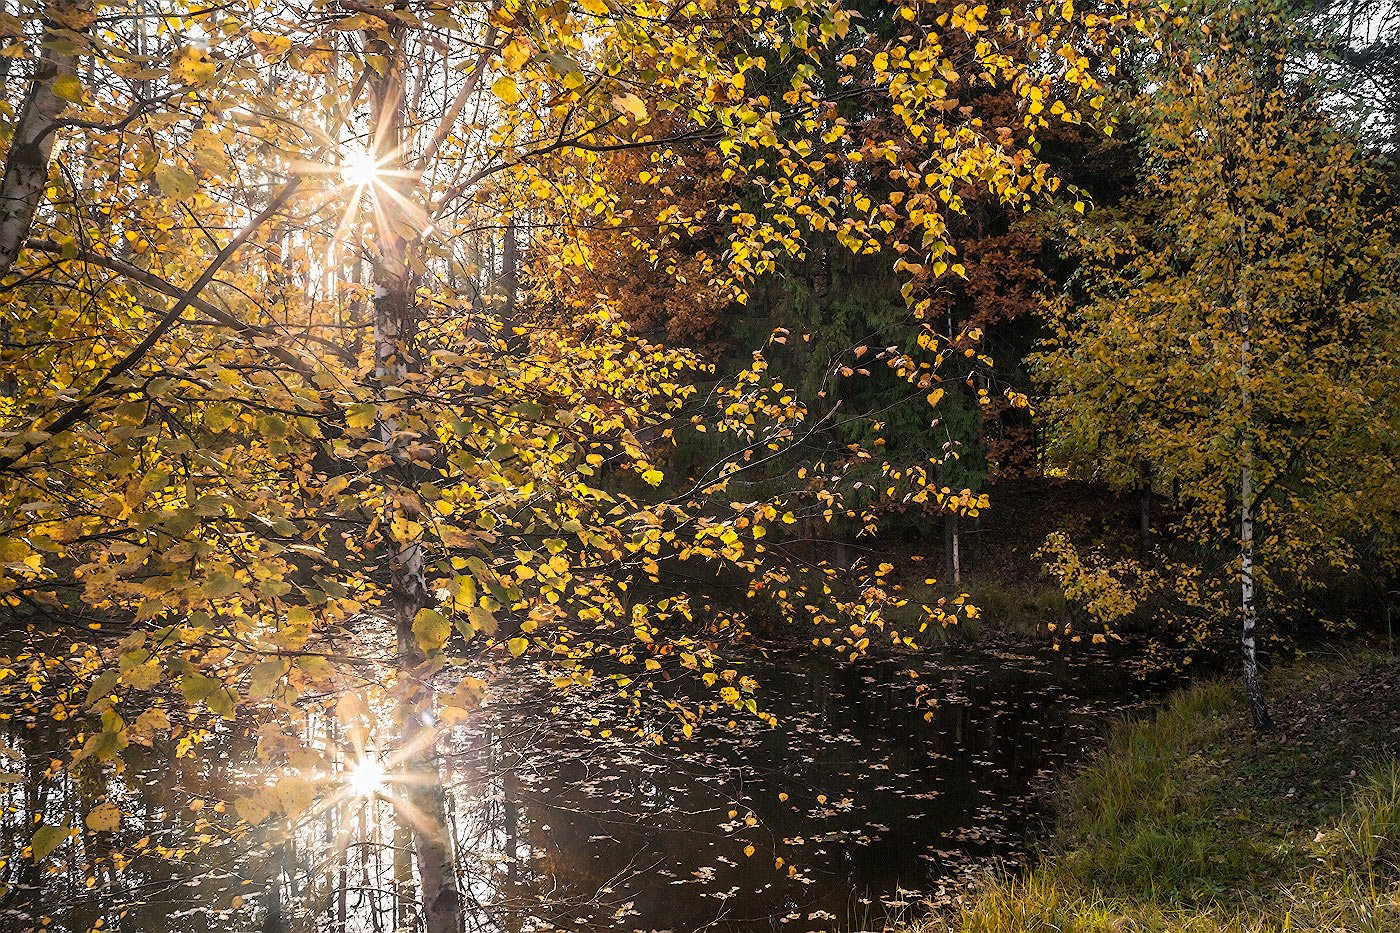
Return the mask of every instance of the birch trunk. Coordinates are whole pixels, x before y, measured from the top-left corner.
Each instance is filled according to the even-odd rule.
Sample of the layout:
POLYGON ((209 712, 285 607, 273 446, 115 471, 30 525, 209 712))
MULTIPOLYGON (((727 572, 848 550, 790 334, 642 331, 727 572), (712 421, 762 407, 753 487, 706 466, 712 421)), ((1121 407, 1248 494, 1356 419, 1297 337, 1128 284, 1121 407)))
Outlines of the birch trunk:
MULTIPOLYGON (((77 53, 69 51, 56 51, 45 41, 17 120, 0 179, 0 281, 6 277, 16 261, 31 230, 46 188, 50 162, 56 139, 56 120, 67 104, 54 93, 55 82, 61 77, 77 75, 77 53)), ((8 367, 0 377, 0 395, 11 399, 17 391, 16 379, 8 367)), ((10 317, 0 314, 0 347, 10 342, 12 331, 10 317)), ((44 40, 55 39, 56 22, 45 20, 44 40)), ((3 79, 8 82, 10 59, 5 57, 3 79)))
MULTIPOLYGON (((436 731, 432 721, 434 695, 429 662, 412 629, 415 616, 433 603, 427 585, 422 541, 399 541, 389 563, 388 603, 395 629, 399 672, 400 753, 396 760, 402 779, 392 795, 398 820, 408 826, 418 875, 423 926, 427 933, 459 933, 463 928, 461 897, 457 885, 456 862, 447 827, 444 791, 436 763, 436 731)), ((409 246, 391 222, 378 232, 380 254, 375 269, 374 328, 376 379, 382 390, 408 386, 411 375, 421 369, 416 347, 419 321, 414 279, 408 259, 409 246)), ((375 41, 387 65, 372 83, 377 152, 384 160, 393 159, 393 169, 402 169, 406 137, 400 36, 392 33, 389 42, 375 41)), ((381 417, 378 430, 386 453, 397 461, 397 469, 405 484, 413 484, 415 468, 403 454, 397 418, 381 417)), ((402 199, 385 196, 380 205, 384 212, 394 210, 402 199)), ((386 176, 386 185, 401 172, 386 176)))
POLYGON ((1245 690, 1254 726, 1261 731, 1273 728, 1260 680, 1256 646, 1256 631, 1259 615, 1256 600, 1255 569, 1254 488, 1254 456, 1249 384, 1252 346, 1250 337, 1251 317, 1248 302, 1240 310, 1239 327, 1241 339, 1240 362, 1240 396, 1242 405, 1240 494, 1241 498, 1240 521, 1240 576, 1242 621, 1241 642, 1245 690))
MULTIPOLYGON (((0 280, 8 274, 28 237, 47 185, 49 166, 57 136, 56 123, 68 103, 54 92, 59 78, 77 78, 77 52, 65 50, 72 44, 59 39, 60 22, 45 20, 45 41, 18 118, 0 181, 0 280)), ((77 9, 75 4, 61 4, 54 7, 57 17, 77 9)))
POLYGON ((960 529, 958 516, 954 514, 952 518, 952 550, 951 554, 952 568, 952 581, 955 586, 961 585, 960 529))

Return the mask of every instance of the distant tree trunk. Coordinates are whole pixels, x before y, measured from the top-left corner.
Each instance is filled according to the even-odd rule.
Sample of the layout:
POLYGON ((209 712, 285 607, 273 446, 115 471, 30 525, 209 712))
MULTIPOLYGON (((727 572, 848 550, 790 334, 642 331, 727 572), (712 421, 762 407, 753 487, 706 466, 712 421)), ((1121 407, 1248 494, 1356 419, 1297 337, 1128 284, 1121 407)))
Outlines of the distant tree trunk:
MULTIPOLYGON (((847 570, 851 568, 855 560, 850 543, 842 536, 836 536, 832 542, 832 560, 837 567, 847 570)), ((828 534, 834 533, 828 530, 828 534)))
POLYGON ((502 322, 505 339, 509 342, 513 336, 511 329, 515 326, 520 285, 519 274, 519 248, 517 227, 513 217, 506 225, 503 232, 501 282, 503 294, 503 305, 502 322))
POLYGON ((394 884, 393 889, 392 921, 394 929, 411 929, 415 926, 414 908, 417 898, 414 890, 412 864, 412 839, 406 820, 396 817, 394 822, 392 863, 394 884))
POLYGON ((270 877, 267 912, 263 924, 263 933, 286 933, 291 928, 286 916, 283 898, 283 879, 288 870, 287 843, 283 842, 276 847, 273 867, 270 877))
POLYGON ((952 517, 952 538, 951 545, 952 579, 954 585, 961 585, 961 577, 960 536, 959 517, 955 513, 952 517))
POLYGON ((1256 647, 1256 629, 1258 621, 1255 580, 1254 471, 1252 424, 1250 409, 1249 377, 1252 351, 1250 333, 1251 323, 1249 305, 1246 301, 1240 311, 1239 326, 1241 339, 1240 360, 1240 388, 1243 422, 1241 429, 1242 464, 1240 475, 1240 576, 1242 621, 1241 642, 1245 690, 1254 726, 1259 731, 1269 730, 1273 726, 1260 681, 1256 647))
POLYGON ((949 512, 945 516, 944 527, 946 574, 947 579, 955 586, 961 584, 961 567, 960 540, 958 518, 956 513, 949 512))
POLYGON ((1152 474, 1151 465, 1146 459, 1140 459, 1138 465, 1140 544, 1140 561, 1145 565, 1151 560, 1151 553, 1152 474))
MULTIPOLYGON (((9 80, 13 59, 8 56, 0 56, 0 99, 8 99, 8 88, 9 80)), ((9 14, 9 3, 5 0, 0 0, 0 14, 9 14)))

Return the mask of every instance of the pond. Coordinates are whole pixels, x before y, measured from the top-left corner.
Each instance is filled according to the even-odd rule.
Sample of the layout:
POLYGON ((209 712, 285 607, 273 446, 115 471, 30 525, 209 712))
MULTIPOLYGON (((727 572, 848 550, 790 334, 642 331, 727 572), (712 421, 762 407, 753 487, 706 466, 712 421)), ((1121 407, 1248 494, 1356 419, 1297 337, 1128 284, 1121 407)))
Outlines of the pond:
MULTIPOLYGON (((872 929, 965 891, 968 878, 989 865, 1023 859, 1056 775, 1100 741, 1108 722, 1123 709, 1148 701, 1160 689, 1104 655, 958 648, 900 660, 849 664, 804 652, 754 652, 742 671, 760 680, 762 706, 779 717, 776 729, 748 715, 703 725, 687 743, 655 745, 609 729, 621 715, 602 691, 560 699, 525 688, 499 695, 440 741, 440 771, 472 929, 483 933, 539 931, 820 931, 872 929)), ((49 719, 9 718, 10 771, 4 784, 2 929, 173 931, 390 931, 416 928, 412 859, 381 774, 355 775, 333 804, 289 828, 272 819, 249 831, 220 802, 256 771, 252 734, 214 735, 200 755, 179 757, 131 746, 125 772, 99 789, 45 776, 68 740, 49 719), (97 797, 119 798, 126 816, 106 849, 85 838, 69 840, 39 867, 19 855, 39 819, 56 824, 97 797)))

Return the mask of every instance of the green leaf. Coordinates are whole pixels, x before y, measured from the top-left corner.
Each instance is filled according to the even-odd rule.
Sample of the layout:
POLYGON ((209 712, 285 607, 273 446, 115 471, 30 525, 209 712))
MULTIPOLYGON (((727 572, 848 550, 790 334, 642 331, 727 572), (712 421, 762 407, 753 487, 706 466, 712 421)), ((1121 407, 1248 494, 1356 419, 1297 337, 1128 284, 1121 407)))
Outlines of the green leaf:
POLYGON ((494 635, 497 629, 497 621, 493 613, 484 607, 477 606, 469 609, 467 615, 474 630, 489 635, 494 635))
POLYGON ((278 680, 284 672, 284 662, 278 658, 257 664, 251 669, 248 691, 251 696, 261 698, 269 696, 272 692, 278 680))
POLYGON ((69 831, 66 819, 63 824, 56 826, 41 825, 35 832, 31 842, 32 858, 37 863, 46 857, 68 838, 69 831))
POLYGON ((529 648, 529 644, 528 640, 522 637, 517 637, 509 640, 507 643, 508 648, 513 657, 519 657, 525 653, 529 648))
POLYGON ((202 589, 205 596, 211 599, 218 599, 227 597, 241 590, 242 586, 234 575, 228 571, 220 570, 211 573, 202 585, 202 589))
POLYGON ((168 197, 179 200, 183 200, 193 195, 198 189, 198 183, 194 175, 183 168, 165 163, 156 166, 154 173, 155 179, 161 190, 168 197))
POLYGON ((109 670, 98 676, 92 683, 88 692, 85 705, 90 707, 111 693, 117 683, 120 673, 116 670, 109 670))
POLYGON ((234 710, 234 697, 226 686, 220 681, 196 671, 192 671, 181 677, 180 690, 186 701, 192 704, 201 702, 213 712, 225 718, 232 717, 234 710))

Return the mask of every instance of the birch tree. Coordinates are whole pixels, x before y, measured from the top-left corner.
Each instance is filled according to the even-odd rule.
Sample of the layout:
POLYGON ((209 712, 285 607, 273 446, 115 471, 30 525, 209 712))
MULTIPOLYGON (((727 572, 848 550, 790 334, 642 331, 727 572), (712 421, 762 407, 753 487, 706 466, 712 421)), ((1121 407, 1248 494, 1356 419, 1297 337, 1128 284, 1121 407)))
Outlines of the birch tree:
POLYGON ((1263 592, 1274 578, 1314 579, 1325 569, 1354 565, 1357 541, 1394 527, 1395 403, 1398 290, 1394 213, 1386 207, 1379 164, 1326 112, 1323 89, 1291 68, 1304 38, 1278 5, 1200 4, 1164 22, 1155 77, 1132 107, 1145 159, 1140 191, 1072 228, 1074 250, 1083 260, 1075 293, 1050 307, 1052 335, 1037 363, 1062 445, 1092 469, 1129 475, 1139 463, 1149 463, 1161 482, 1177 484, 1187 511, 1185 532, 1231 550, 1245 686, 1256 726, 1271 724, 1258 675, 1257 636, 1263 592))

